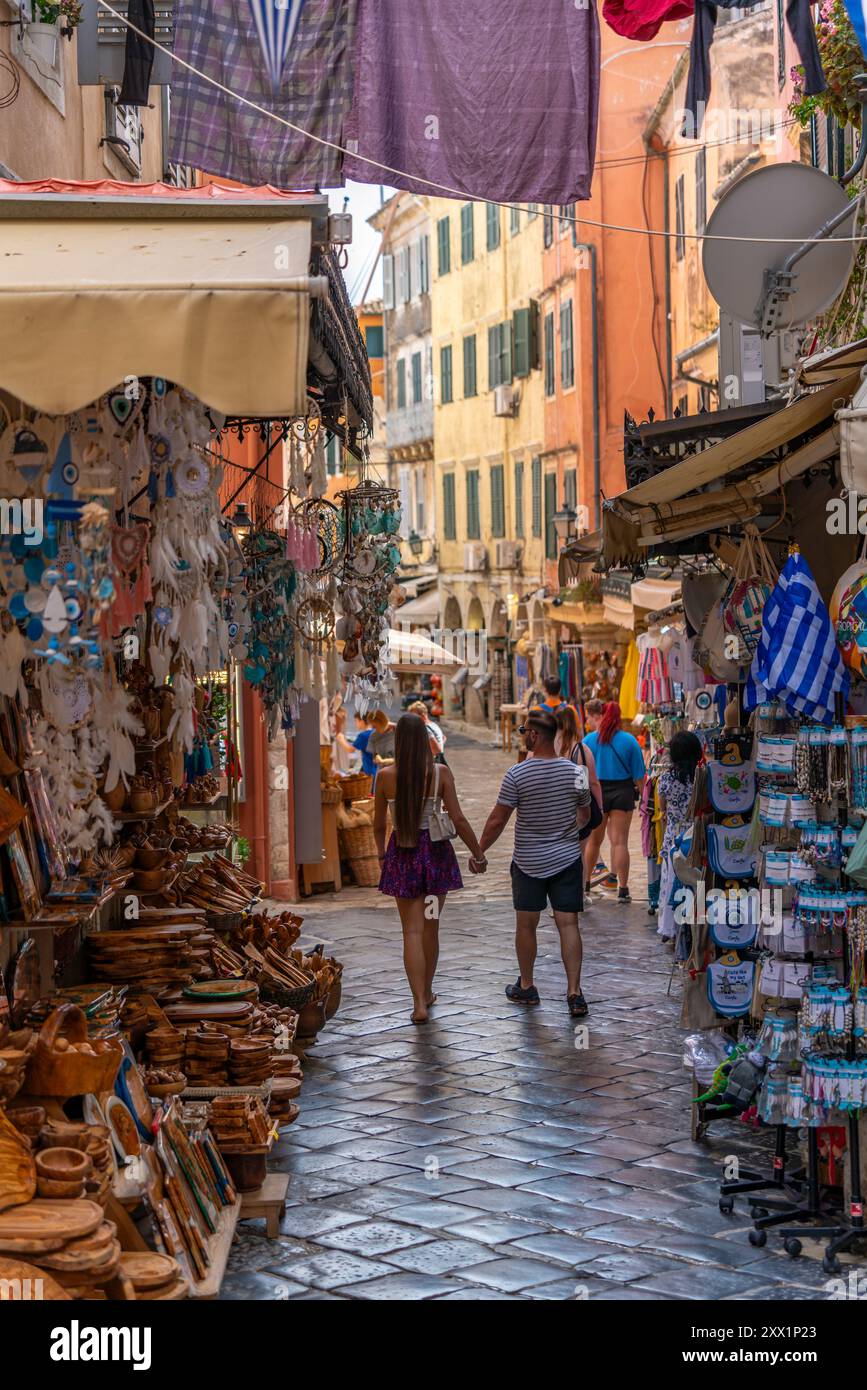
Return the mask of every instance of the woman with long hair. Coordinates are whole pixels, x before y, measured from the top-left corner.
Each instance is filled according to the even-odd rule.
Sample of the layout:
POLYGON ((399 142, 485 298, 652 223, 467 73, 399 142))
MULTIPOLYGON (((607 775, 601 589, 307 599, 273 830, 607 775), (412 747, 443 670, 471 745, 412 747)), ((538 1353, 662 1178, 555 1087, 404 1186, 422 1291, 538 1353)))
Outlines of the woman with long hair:
POLYGON ((616 874, 618 902, 631 903, 628 884, 630 864, 628 841, 631 823, 637 799, 647 778, 642 750, 635 737, 623 729, 620 705, 613 701, 606 705, 597 730, 585 738, 584 747, 590 749, 595 761, 602 793, 603 822, 585 841, 585 885, 589 877, 588 871, 596 864, 605 834, 609 837, 612 871, 616 874))
POLYGON ((668 767, 661 774, 655 787, 663 815, 664 831, 660 854, 661 874, 658 933, 665 941, 673 941, 677 934, 674 906, 671 901, 675 877, 672 856, 681 835, 690 823, 688 813, 692 797, 696 770, 703 757, 702 743, 694 733, 682 731, 673 735, 668 748, 668 767))
POLYGON ((451 769, 434 763, 427 727, 418 714, 406 713, 399 719, 395 731, 395 764, 381 768, 376 779, 374 819, 374 833, 381 869, 379 891, 396 899, 403 931, 404 965, 413 1000, 412 1023, 427 1024, 430 1008, 436 1000, 432 987, 439 954, 439 921, 448 892, 464 887, 456 857, 450 839, 432 840, 430 833, 431 815, 443 808, 470 852, 473 872, 483 872, 487 863, 474 832, 460 808, 451 769), (390 810, 394 829, 386 848, 387 816, 390 810))

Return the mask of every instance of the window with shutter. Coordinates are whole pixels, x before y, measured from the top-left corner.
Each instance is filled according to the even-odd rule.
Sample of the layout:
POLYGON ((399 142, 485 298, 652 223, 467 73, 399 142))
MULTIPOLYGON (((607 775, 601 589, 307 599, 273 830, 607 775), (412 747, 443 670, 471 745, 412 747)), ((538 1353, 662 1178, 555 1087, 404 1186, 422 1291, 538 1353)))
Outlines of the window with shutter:
POLYGON ((553 243, 554 239, 554 212, 552 204, 544 204, 544 211, 543 236, 543 243, 546 248, 550 247, 553 243))
POLYGON ((383 256, 383 300, 385 310, 391 310, 395 309, 395 264, 393 255, 388 254, 383 256))
POLYGON ((524 535, 524 463, 520 461, 514 464, 514 496, 515 518, 515 536, 522 539, 524 535))
POLYGON ((696 233, 702 236, 706 228, 707 213, 706 182, 706 149, 702 146, 695 158, 695 188, 696 210, 696 233))
POLYGON ((430 237, 426 235, 420 239, 419 246, 419 291, 422 295, 430 292, 430 237))
POLYGON ((398 251, 397 260, 397 298, 398 304, 406 304, 410 298, 410 263, 409 248, 405 247, 398 251))
POLYGON ((564 499, 567 506, 574 509, 577 505, 577 470, 573 468, 564 471, 564 499))
POLYGON ((463 206, 461 210, 461 258, 464 265, 474 260, 474 207, 471 202, 463 206))
POLYGON ((552 472, 545 475, 544 485, 545 507, 545 553, 547 559, 552 560, 557 559, 558 551, 556 530, 553 519, 557 509, 556 486, 556 474, 552 472))
POLYGON ((477 369, 476 346, 476 334, 463 338, 463 393, 465 398, 471 398, 477 396, 477 369))
POLYGON ((444 540, 455 540, 457 535, 456 524, 455 476, 452 472, 443 475, 443 484, 444 540))
POLYGON ((499 247, 501 238, 501 213, 499 205, 494 203, 486 203, 487 250, 491 251, 499 247))
POLYGON ((513 236, 519 233, 520 229, 520 206, 516 205, 512 205, 510 209, 510 234, 513 236))
POLYGON ((531 309, 523 308, 513 312, 514 366, 514 375, 518 378, 526 377, 530 374, 531 366, 531 309))
POLYGON ((542 533, 542 460, 537 457, 532 460, 531 470, 532 502, 532 533, 534 537, 541 537, 542 533))
POLYGON ((412 403, 417 404, 421 403, 423 388, 422 357, 421 351, 412 354, 411 364, 412 380, 412 403))
POLYGON ((498 326, 494 325, 488 328, 488 389, 492 390, 499 384, 498 377, 498 326))
POLYGON ((675 182, 675 256, 677 261, 683 260, 685 253, 685 189, 684 176, 682 173, 675 182))
POLYGON ((480 539, 479 486, 479 473, 476 469, 467 471, 466 478, 467 526, 467 539, 480 539))
POLYGON ((561 349, 561 382, 564 389, 571 388, 574 384, 573 308, 571 300, 561 306, 560 319, 561 349))
POLYGON ((450 218, 446 216, 438 220, 437 229, 438 263, 438 276, 443 276, 450 272, 450 218))
POLYGON ((441 348, 440 355, 441 385, 441 404, 445 405, 453 401, 452 347, 448 345, 441 348))
POLYGON ((554 341, 555 337, 554 322, 554 314, 551 312, 546 314, 544 323, 545 383, 545 394, 549 397, 555 395, 554 341))
POLYGON ((491 507, 491 533, 494 538, 503 538, 506 533, 505 518, 504 469, 503 464, 491 466, 490 473, 491 507))
POLYGON ((508 320, 498 326, 498 356, 499 360, 498 373, 498 384, 511 384, 513 377, 512 350, 512 322, 508 320))
POLYGON ((536 219, 538 215, 539 207, 538 203, 529 203, 527 206, 527 212, 528 222, 536 219))
POLYGON ((420 245, 417 241, 409 249, 409 299, 411 299, 420 292, 420 245))
POLYGON ((407 384, 406 359, 399 359, 397 363, 397 409, 404 409, 407 404, 407 384))

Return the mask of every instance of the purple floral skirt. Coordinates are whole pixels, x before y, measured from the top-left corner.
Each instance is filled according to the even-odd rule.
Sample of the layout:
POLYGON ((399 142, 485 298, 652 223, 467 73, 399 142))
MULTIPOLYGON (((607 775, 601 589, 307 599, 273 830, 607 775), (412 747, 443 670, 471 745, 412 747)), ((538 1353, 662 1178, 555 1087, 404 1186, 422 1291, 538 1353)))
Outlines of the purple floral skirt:
POLYGON ((450 840, 432 842, 428 830, 421 830, 418 845, 413 848, 400 848, 391 834, 382 868, 379 891, 392 897, 411 898, 445 894, 464 887, 457 859, 450 840))

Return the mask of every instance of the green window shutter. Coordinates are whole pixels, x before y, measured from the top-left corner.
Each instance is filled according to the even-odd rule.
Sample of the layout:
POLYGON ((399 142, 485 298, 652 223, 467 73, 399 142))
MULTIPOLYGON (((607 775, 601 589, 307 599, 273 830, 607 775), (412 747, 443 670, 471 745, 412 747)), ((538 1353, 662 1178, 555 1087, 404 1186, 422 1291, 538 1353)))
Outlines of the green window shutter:
POLYGON ((514 368, 514 375, 518 378, 528 377, 531 369, 530 351, 531 309, 523 308, 513 312, 514 368))
POLYGON ((544 486, 545 514, 545 550, 546 558, 551 560, 556 559, 558 554, 556 529, 554 525, 553 518, 557 510, 556 486, 557 480, 554 472, 545 475, 544 486))
POLYGON ((500 327, 500 334, 502 370, 502 381, 506 384, 511 384, 513 377, 512 321, 507 319, 500 327))
POLYGON ((532 496, 532 533, 534 537, 542 537, 542 462, 540 458, 533 458, 531 468, 532 496))
POLYGON ((455 477, 453 473, 443 475, 444 526, 444 539, 449 540, 456 540, 456 534, 455 477))
POLYGON ((574 509, 577 505, 577 470, 573 468, 564 471, 564 498, 566 505, 574 509))
POLYGON ((544 324, 544 357, 545 379, 545 393, 548 397, 555 395, 555 380, 554 349, 555 345, 554 316, 552 311, 551 313, 546 314, 544 324))
POLYGON ((477 391, 476 336, 474 334, 464 338, 463 343, 463 364, 464 398, 476 397, 477 391))
POLYGON ((561 306, 560 321, 561 349, 561 383, 564 388, 569 388, 574 385, 573 311, 572 300, 561 306))
POLYGON ((488 328, 488 387, 490 391, 500 384, 499 375, 499 363, 498 348, 499 342, 498 325, 488 328))
POLYGON ((503 538, 506 534, 505 519, 504 468, 501 464, 492 466, 490 472, 491 508, 491 533, 494 538, 503 538))
POLYGON ((479 489, 479 470, 469 470, 466 475, 467 529, 467 539, 480 539, 479 489))
POLYGON ((463 206, 461 210, 461 258, 464 265, 474 260, 474 207, 471 202, 463 206))
POLYGON ((500 244, 501 230, 501 213, 499 205, 494 203, 486 203, 486 212, 487 248, 490 251, 498 248, 500 244))
POLYGON ((512 205, 510 209, 510 234, 514 236, 520 232, 520 205, 512 205))
POLYGON ((516 462, 514 466, 514 497, 515 519, 515 536, 522 539, 524 535, 524 462, 516 462))
POLYGON ((441 404, 447 404, 453 402, 452 346, 441 347, 440 358, 441 390, 441 404))
POLYGON ((450 218, 446 216, 438 220, 437 229, 438 273, 442 277, 450 272, 450 218))
POLYGON ((422 354, 418 352, 412 355, 411 363, 412 377, 412 400, 413 404, 417 404, 421 402, 422 398, 422 354))
POLYGON ((553 204, 544 204, 543 243, 545 248, 549 247, 553 244, 554 238, 554 213, 553 204))
POLYGON ((405 409, 407 402, 407 386, 406 363, 406 359, 399 359, 397 365, 397 405, 398 409, 405 409))

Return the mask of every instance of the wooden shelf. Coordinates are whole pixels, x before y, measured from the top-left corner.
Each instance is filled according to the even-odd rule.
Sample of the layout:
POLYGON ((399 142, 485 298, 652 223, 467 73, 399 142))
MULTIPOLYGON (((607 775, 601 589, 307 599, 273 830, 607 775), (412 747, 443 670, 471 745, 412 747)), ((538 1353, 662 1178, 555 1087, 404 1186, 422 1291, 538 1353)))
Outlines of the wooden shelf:
POLYGON ((155 820, 174 802, 174 796, 150 811, 137 813, 129 811, 117 812, 112 813, 115 820, 123 824, 155 820))
POLYGON ((190 1298, 196 1300, 217 1299, 221 1288, 236 1227, 241 1213, 242 1200, 239 1196, 234 1205, 222 1209, 218 1218, 217 1229, 208 1239, 208 1251, 211 1261, 204 1279, 191 1284, 190 1298))

